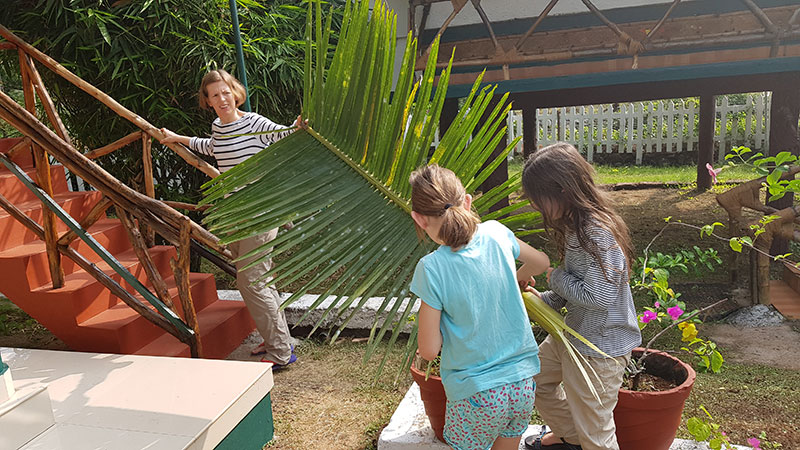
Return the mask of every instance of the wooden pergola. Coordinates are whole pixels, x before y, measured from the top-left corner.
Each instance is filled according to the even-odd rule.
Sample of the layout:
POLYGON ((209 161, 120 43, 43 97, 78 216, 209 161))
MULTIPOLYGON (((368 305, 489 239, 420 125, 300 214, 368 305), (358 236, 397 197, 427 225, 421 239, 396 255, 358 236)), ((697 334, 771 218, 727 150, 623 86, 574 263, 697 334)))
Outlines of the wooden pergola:
MULTIPOLYGON (((484 83, 499 84, 499 91, 509 91, 516 108, 523 111, 523 136, 526 155, 536 150, 535 120, 537 108, 651 100, 700 96, 700 126, 697 183, 700 190, 709 188, 712 180, 704 164, 712 162, 715 95, 772 90, 770 151, 800 153, 797 125, 800 114, 800 0, 641 0, 613 1, 603 0, 469 0, 411 0, 401 6, 399 0, 393 5, 407 7, 409 29, 420 39, 418 65, 422 65, 431 43, 437 35, 441 36, 438 65, 445 66, 454 50, 453 71, 442 121, 445 127, 455 114, 458 98, 466 95, 478 75, 485 70, 484 83)), ((502 179, 505 173, 501 167, 496 176, 502 179)))

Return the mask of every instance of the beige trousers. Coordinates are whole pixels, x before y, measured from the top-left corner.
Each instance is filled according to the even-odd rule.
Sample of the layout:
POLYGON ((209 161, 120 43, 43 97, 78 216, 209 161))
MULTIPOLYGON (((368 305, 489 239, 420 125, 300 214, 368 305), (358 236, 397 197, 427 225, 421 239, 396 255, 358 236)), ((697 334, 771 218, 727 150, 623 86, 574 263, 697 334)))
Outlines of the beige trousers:
POLYGON ((593 381, 601 402, 594 398, 582 377, 581 372, 569 356, 563 343, 548 336, 540 346, 541 372, 534 377, 536 384, 536 408, 556 437, 560 437, 571 443, 579 443, 583 450, 618 450, 613 414, 613 410, 617 403, 619 389, 622 383, 625 368, 630 358, 630 354, 611 359, 586 357, 589 364, 593 367, 604 386, 599 386, 590 370, 586 369, 593 381))
MULTIPOLYGON (((265 358, 279 364, 287 364, 291 355, 291 336, 286 321, 284 312, 278 308, 281 302, 280 297, 276 289, 270 285, 271 278, 255 282, 260 277, 271 269, 272 263, 271 259, 267 259, 245 270, 241 269, 258 257, 258 255, 236 263, 237 274, 236 284, 260 334, 264 339, 266 354, 265 358)), ((275 239, 278 232, 277 228, 266 233, 248 238, 238 242, 230 244, 229 248, 235 257, 246 254, 256 248, 275 239)), ((267 248, 264 252, 272 250, 267 248)))

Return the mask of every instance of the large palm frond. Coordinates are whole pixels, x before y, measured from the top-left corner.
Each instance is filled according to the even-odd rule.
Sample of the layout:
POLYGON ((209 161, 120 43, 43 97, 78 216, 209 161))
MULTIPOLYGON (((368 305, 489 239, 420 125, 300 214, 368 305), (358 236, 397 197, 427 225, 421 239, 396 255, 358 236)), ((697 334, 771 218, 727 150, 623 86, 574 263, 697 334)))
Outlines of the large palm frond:
MULTIPOLYGON (((433 45, 422 78, 415 82, 416 40, 409 36, 396 86, 392 91, 396 30, 395 14, 379 0, 371 11, 368 0, 347 1, 338 46, 329 50, 330 22, 322 25, 319 1, 308 6, 307 45, 303 115, 308 124, 207 184, 204 202, 214 205, 206 219, 212 231, 224 237, 222 242, 233 242, 294 221, 295 227, 244 258, 273 247, 266 257, 286 256, 269 274, 278 288, 301 279, 309 280, 284 303, 285 307, 313 289, 321 293, 315 307, 330 295, 336 296, 317 326, 330 315, 343 316, 353 304, 358 311, 371 296, 384 297, 374 324, 367 357, 390 329, 393 342, 409 319, 414 302, 407 288, 418 260, 432 249, 432 243, 419 241, 410 212, 409 174, 420 165, 435 162, 454 171, 472 194, 500 164, 517 141, 492 160, 491 154, 506 133, 507 94, 493 103, 494 88, 480 88, 480 78, 431 156, 430 150, 440 118, 451 67, 441 71, 435 84, 438 40, 433 45), (336 278, 323 289, 319 286, 336 273, 336 278)), ((473 204, 479 213, 486 213, 493 204, 519 188, 519 176, 480 195, 473 204)), ((533 219, 533 213, 504 217, 524 205, 517 203, 483 217, 504 220, 513 227, 533 219)), ((331 336, 337 338, 352 313, 331 336)), ((415 325, 407 348, 414 350, 415 325)))

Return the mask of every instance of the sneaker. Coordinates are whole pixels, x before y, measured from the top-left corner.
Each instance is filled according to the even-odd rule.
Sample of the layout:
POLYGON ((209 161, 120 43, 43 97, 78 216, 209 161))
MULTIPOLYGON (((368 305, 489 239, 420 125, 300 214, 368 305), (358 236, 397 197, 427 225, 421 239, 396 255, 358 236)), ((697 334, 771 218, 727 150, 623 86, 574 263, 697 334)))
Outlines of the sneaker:
POLYGON ((294 344, 291 347, 291 352, 289 361, 285 364, 279 364, 271 360, 264 358, 261 359, 261 362, 270 363, 272 364, 272 369, 273 371, 285 369, 288 365, 297 361, 297 357, 294 351, 294 344))

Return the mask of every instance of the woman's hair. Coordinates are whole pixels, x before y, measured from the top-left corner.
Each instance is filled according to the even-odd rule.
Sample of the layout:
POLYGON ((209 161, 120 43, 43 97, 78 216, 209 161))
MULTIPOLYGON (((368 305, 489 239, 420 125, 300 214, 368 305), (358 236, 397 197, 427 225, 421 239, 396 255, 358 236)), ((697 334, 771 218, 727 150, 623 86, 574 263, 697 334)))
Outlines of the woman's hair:
MULTIPOLYGON (((410 176, 412 210, 426 216, 444 217, 439 233, 439 238, 447 245, 454 249, 464 246, 470 242, 480 220, 477 214, 463 206, 466 196, 466 192, 459 178, 450 170, 434 164, 416 169, 410 176)), ((424 236, 424 231, 417 227, 417 231, 420 237, 424 236)))
POLYGON ((569 231, 575 234, 581 247, 590 254, 599 264, 607 279, 611 279, 599 254, 600 250, 595 242, 591 240, 588 234, 590 222, 593 222, 611 233, 625 256, 629 271, 632 252, 632 244, 627 225, 611 206, 606 196, 595 184, 593 178, 595 172, 593 168, 570 143, 560 142, 535 151, 526 161, 523 168, 522 181, 524 193, 540 211, 547 231, 553 237, 562 260, 565 252, 565 233, 569 231), (552 208, 560 208, 562 215, 556 219, 550 216, 552 208))
POLYGON ((208 103, 208 93, 207 89, 210 84, 220 81, 225 82, 231 90, 235 98, 237 107, 241 106, 246 101, 246 91, 244 86, 238 80, 223 69, 209 71, 203 78, 200 85, 198 96, 199 106, 203 109, 210 110, 211 108, 208 103))

